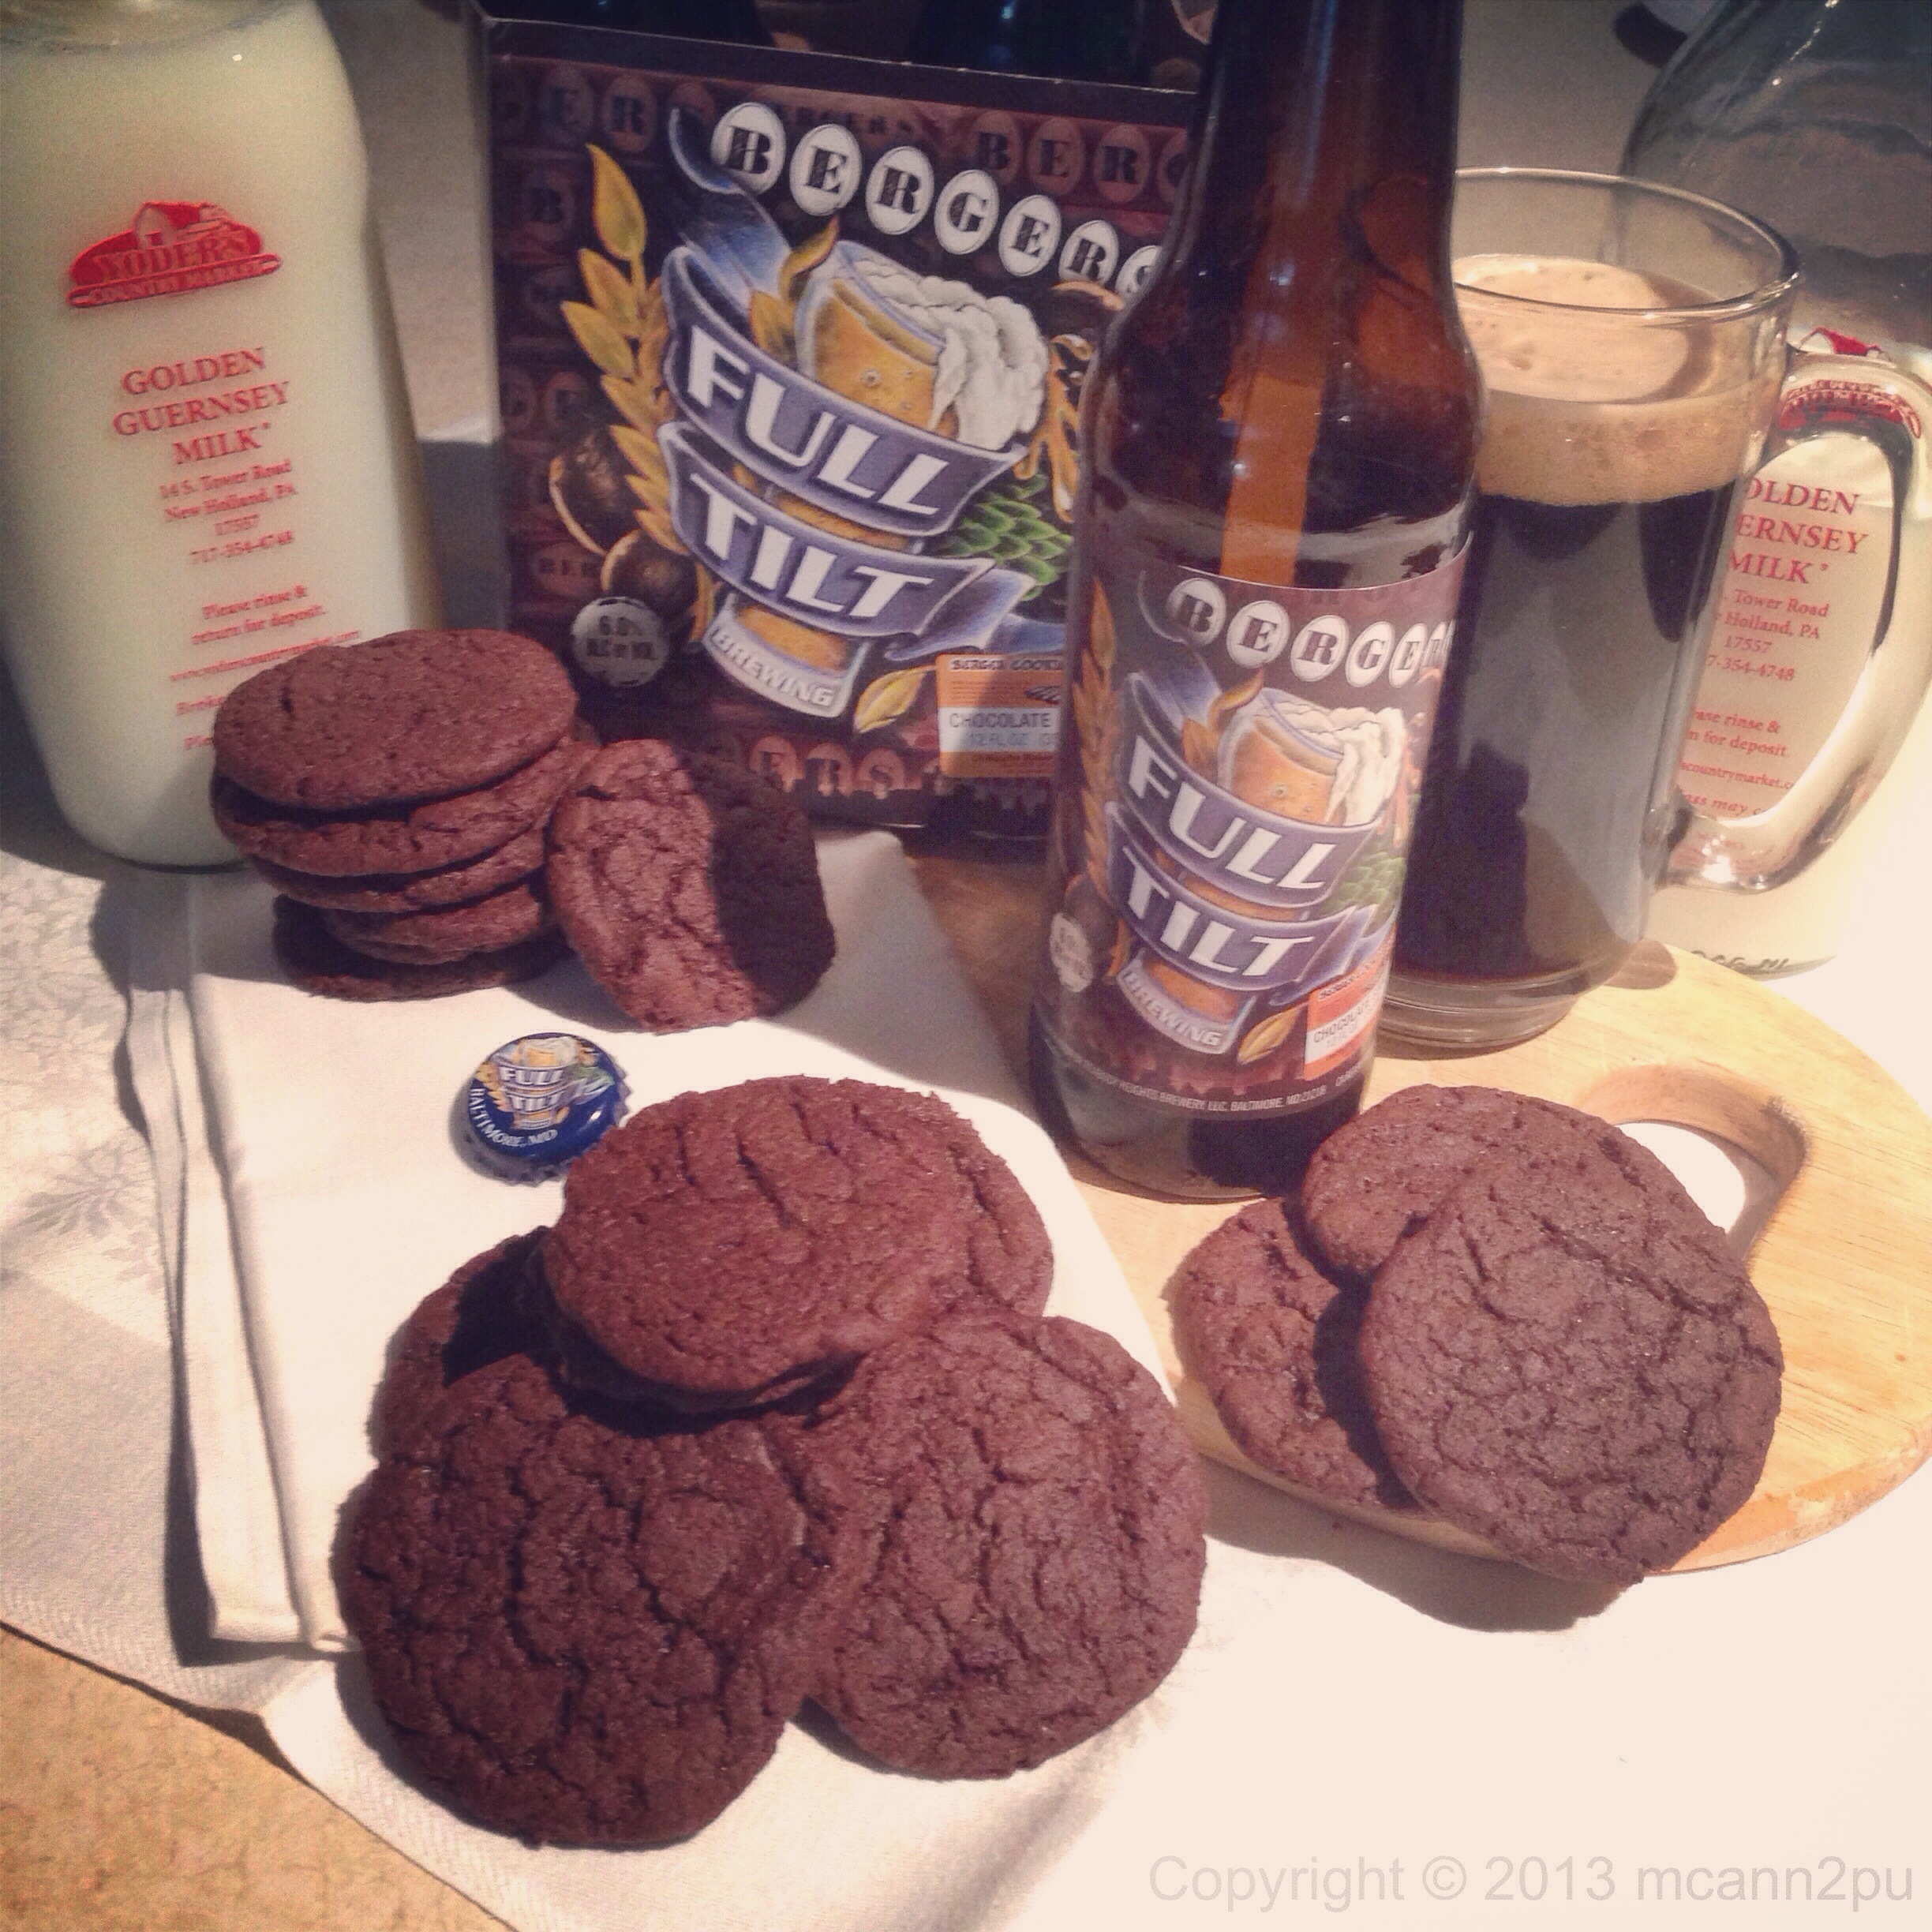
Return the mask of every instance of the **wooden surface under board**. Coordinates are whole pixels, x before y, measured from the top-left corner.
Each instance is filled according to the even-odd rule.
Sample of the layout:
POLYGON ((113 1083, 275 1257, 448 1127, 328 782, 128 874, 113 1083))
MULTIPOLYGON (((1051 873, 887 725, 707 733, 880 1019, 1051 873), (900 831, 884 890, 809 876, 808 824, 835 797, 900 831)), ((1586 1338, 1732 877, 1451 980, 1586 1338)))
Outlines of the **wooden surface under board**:
MULTIPOLYGON (((1780 1416, 1762 1478, 1748 1503, 1677 1567, 1690 1570, 1773 1552, 1830 1529, 1896 1485, 1932 1451, 1932 1124, 1896 1080, 1823 1024, 1770 989, 1692 957, 1646 944, 1616 983, 1589 994, 1556 1028, 1523 1045, 1485 1054, 1428 1059, 1386 1046, 1371 1073, 1369 1103, 1414 1081, 1500 1086, 1586 1109, 1617 1122, 1657 1120, 1697 1128, 1742 1146, 1784 1185, 1748 1256, 1749 1269, 1776 1322, 1787 1359, 1780 1416)), ((1024 1074, 1024 1012, 1039 925, 1037 867, 953 859, 919 862, 922 879, 1014 1065, 1024 1074)), ((1291 1493, 1305 1494, 1249 1463, 1226 1436, 1201 1386, 1178 1359, 1163 1290, 1185 1253, 1235 1208, 1162 1202, 1125 1189, 1075 1159, 1075 1175, 1157 1335, 1189 1433, 1205 1454, 1291 1493)), ((1373 1519, 1401 1533, 1457 1549, 1483 1551, 1476 1539, 1422 1516, 1378 1512, 1373 1519)))

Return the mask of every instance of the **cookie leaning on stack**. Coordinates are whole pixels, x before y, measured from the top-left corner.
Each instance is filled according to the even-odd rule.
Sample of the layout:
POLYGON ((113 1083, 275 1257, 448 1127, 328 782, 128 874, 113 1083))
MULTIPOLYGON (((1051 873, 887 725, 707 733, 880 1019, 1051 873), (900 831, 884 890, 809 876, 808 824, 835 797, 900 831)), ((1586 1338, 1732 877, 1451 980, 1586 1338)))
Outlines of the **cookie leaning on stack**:
POLYGON ((836 951, 809 822, 792 799, 743 767, 657 739, 628 739, 605 747, 580 770, 556 807, 548 834, 547 886, 563 928, 589 972, 627 1016, 650 1032, 671 1032, 773 1014, 794 1005, 818 983, 836 951))
POLYGON ((573 949, 621 1012, 650 1032, 665 1032, 777 1013, 803 1000, 829 967, 836 949, 809 822, 792 801, 743 769, 656 740, 629 740, 600 750, 558 660, 536 642, 506 632, 406 631, 354 647, 322 647, 264 670, 230 694, 215 717, 212 804, 217 824, 277 893, 273 944, 286 972, 305 991, 360 1002, 428 998, 532 978, 573 949))

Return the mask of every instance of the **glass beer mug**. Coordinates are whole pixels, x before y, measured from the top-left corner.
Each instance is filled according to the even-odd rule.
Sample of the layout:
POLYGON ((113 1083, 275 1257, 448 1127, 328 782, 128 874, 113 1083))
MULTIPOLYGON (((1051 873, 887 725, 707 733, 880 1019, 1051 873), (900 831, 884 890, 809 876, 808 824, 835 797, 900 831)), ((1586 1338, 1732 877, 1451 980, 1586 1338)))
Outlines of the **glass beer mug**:
POLYGON ((1454 239, 1459 305, 1490 395, 1477 464, 1476 512, 1451 656, 1417 815, 1384 1026, 1433 1045, 1487 1047, 1527 1037, 1556 1022, 1582 992, 1612 976, 1642 934, 1652 889, 1668 873, 1720 889, 1760 892, 1803 867, 1896 752, 1932 665, 1932 555, 1923 432, 1932 399, 1911 377, 1851 358, 1804 358, 1788 373, 1784 333, 1799 273, 1790 246, 1765 226, 1699 196, 1617 178, 1503 168, 1460 175, 1454 239), (1777 558, 1747 608, 1719 612, 1719 590, 1744 534, 1746 488, 1763 462, 1801 440, 1844 432, 1867 437, 1895 475, 1889 601, 1848 704, 1818 754, 1761 811, 1724 819, 1687 803, 1674 782, 1713 628, 1743 661, 1777 663, 1768 642, 1800 622, 1777 558))

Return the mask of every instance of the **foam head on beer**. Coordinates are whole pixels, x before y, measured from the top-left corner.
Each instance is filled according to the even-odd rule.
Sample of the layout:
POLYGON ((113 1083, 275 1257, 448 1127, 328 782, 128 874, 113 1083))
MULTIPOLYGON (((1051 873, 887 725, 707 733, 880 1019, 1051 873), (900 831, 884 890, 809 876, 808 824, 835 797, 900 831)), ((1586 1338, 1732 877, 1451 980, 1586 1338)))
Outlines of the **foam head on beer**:
POLYGON ((1477 484, 1483 493, 1558 506, 1652 502, 1728 486, 1756 459, 1782 368, 1773 358, 1749 368, 1732 342, 1701 326, 1694 312, 1710 307, 1710 296, 1672 278, 1593 260, 1535 255, 1487 254, 1462 257, 1454 268, 1462 318, 1489 391, 1488 415, 1477 461, 1477 484))

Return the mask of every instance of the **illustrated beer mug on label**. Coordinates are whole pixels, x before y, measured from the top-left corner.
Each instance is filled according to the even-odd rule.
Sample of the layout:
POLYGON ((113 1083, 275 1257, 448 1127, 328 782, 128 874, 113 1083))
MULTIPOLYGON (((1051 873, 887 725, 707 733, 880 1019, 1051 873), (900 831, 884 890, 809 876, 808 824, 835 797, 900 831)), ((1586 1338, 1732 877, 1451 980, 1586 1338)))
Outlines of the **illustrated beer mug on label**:
POLYGON ((1409 866, 1384 1026, 1421 1043, 1481 1047, 1527 1037, 1557 1020, 1580 994, 1612 975, 1642 934, 1651 891, 1668 871, 1722 890, 1758 891, 1789 875, 1832 837, 1896 750, 1925 682, 1932 638, 1908 616, 1929 578, 1923 404, 1911 380, 1849 358, 1808 358, 1788 377, 1784 333, 1798 278, 1793 252, 1762 224, 1700 197, 1617 178, 1503 169, 1460 175, 1455 241, 1459 305, 1490 392, 1469 561, 1409 866), (1724 821, 1688 805, 1674 783, 1747 486, 1764 460, 1803 437, 1848 431, 1870 437, 1896 474, 1889 606, 1844 716, 1812 762, 1768 810, 1724 821))

